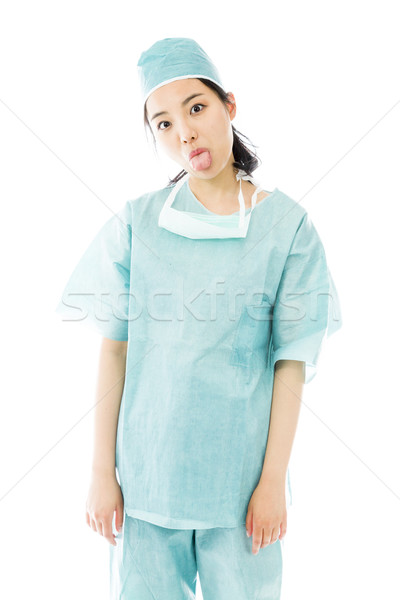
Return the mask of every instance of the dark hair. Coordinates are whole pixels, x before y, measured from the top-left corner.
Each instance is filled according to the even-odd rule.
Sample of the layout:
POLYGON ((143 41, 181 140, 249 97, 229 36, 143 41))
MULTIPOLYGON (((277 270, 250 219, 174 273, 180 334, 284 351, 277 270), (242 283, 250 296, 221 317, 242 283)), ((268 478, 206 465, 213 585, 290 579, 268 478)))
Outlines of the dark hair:
MULTIPOLYGON (((255 147, 249 139, 232 125, 233 137, 233 141, 232 150, 234 158, 233 167, 237 169, 243 169, 249 176, 257 168, 261 165, 261 161, 258 156, 247 147, 240 138, 242 137, 247 139, 253 147, 255 147)), ((209 79, 197 78, 208 87, 215 91, 222 102, 230 104, 229 95, 218 85, 209 79)), ((169 186, 178 182, 187 172, 187 171, 183 169, 167 184, 169 186)), ((155 142, 154 136, 151 130, 150 124, 148 120, 146 106, 144 106, 144 125, 149 128, 153 136, 153 142, 155 142)))

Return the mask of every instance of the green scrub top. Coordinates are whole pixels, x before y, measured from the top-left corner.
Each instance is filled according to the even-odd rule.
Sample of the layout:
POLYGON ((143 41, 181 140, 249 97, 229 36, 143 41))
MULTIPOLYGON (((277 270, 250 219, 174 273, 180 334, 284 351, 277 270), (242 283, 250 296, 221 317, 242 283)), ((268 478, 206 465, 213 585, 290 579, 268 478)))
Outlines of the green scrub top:
MULTIPOLYGON (((342 325, 338 298, 321 240, 305 209, 277 188, 254 206, 246 238, 212 239, 189 239, 158 226, 159 213, 172 188, 167 186, 131 199, 103 225, 72 272, 56 310, 64 317, 90 325, 107 338, 128 341, 125 381, 121 402, 116 439, 116 468, 127 514, 166 527, 180 529, 234 527, 245 523, 248 504, 261 475, 268 437, 275 362, 280 359, 305 361, 306 384, 314 378, 323 341, 342 325)), ((187 181, 178 192, 173 204, 175 209, 207 214, 211 212, 194 196, 187 181)), ((286 482, 292 502, 288 470, 286 482)))

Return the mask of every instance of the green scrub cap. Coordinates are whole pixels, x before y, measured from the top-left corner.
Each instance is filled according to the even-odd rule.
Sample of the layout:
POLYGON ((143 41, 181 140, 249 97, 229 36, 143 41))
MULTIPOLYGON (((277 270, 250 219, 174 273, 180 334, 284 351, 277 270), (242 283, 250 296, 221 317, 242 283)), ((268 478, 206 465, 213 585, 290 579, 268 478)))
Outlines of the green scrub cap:
POLYGON ((203 78, 208 79, 223 87, 218 71, 204 50, 192 38, 166 38, 158 41, 141 54, 137 65, 143 96, 143 103, 145 103, 150 94, 158 88, 172 81, 188 78, 203 78))

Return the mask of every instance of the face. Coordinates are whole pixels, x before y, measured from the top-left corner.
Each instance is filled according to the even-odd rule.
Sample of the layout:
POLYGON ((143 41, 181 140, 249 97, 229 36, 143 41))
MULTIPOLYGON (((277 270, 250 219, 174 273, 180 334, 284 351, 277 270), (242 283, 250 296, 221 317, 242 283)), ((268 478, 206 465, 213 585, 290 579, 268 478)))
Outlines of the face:
POLYGON ((171 82, 155 90, 148 98, 146 104, 148 119, 157 144, 168 156, 193 176, 203 178, 213 178, 225 169, 232 169, 234 159, 232 150, 233 138, 231 123, 236 113, 235 99, 232 93, 228 95, 233 105, 223 103, 215 92, 197 79, 191 78, 171 82), (191 163, 189 156, 192 151, 199 148, 204 148, 209 152, 201 155, 191 163))

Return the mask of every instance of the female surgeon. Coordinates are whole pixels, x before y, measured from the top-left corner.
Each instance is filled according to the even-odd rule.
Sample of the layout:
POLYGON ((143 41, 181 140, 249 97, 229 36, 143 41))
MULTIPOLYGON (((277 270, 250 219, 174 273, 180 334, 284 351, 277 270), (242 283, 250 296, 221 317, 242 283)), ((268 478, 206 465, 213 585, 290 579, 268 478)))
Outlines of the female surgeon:
POLYGON ((138 64, 145 121, 158 147, 182 169, 169 184, 129 201, 103 225, 72 272, 56 311, 95 327, 102 336, 96 401, 93 470, 86 506, 86 524, 110 542, 110 598, 141 600, 193 600, 198 576, 204 600, 279 600, 282 580, 282 542, 287 530, 286 483, 290 491, 288 466, 304 385, 314 377, 319 354, 325 338, 342 326, 339 303, 321 240, 306 210, 281 190, 265 191, 251 174, 259 165, 258 157, 246 147, 232 123, 237 109, 233 93, 226 93, 217 69, 202 48, 190 38, 168 38, 158 41, 141 54, 138 64))

